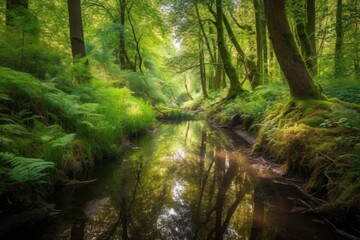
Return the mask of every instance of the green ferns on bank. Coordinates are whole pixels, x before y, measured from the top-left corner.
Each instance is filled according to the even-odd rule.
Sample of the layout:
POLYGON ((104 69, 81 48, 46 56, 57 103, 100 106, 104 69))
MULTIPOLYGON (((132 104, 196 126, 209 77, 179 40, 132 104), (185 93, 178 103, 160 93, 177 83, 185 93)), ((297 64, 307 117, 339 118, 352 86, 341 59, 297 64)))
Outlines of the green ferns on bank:
POLYGON ((63 81, 54 83, 42 82, 27 74, 18 72, 5 68, 0 68, 0 183, 0 194, 7 190, 10 185, 32 182, 32 186, 36 184, 43 184, 51 180, 47 174, 57 172, 63 172, 67 174, 75 174, 94 165, 94 161, 117 156, 120 152, 121 142, 125 138, 145 130, 155 122, 155 113, 145 102, 132 96, 129 90, 112 87, 111 83, 96 80, 92 80, 91 83, 73 84, 63 81), (55 165, 58 171, 52 171, 55 165), (61 85, 61 90, 57 87, 61 85))

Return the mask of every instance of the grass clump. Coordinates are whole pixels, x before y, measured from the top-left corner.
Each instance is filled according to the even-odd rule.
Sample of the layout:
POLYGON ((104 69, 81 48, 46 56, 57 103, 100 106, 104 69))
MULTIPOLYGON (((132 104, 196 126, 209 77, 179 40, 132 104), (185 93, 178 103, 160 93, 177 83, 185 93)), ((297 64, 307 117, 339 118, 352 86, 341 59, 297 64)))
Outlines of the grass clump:
POLYGON ((360 177, 359 173, 360 159, 360 128, 360 119, 359 106, 353 105, 356 108, 350 108, 337 100, 324 101, 312 100, 297 100, 293 99, 285 103, 280 103, 273 108, 263 122, 259 134, 257 142, 254 148, 257 151, 261 151, 266 155, 276 160, 277 162, 285 164, 287 173, 301 176, 307 180, 305 188, 308 192, 317 194, 322 197, 328 199, 328 203, 323 207, 330 206, 334 207, 341 204, 343 206, 358 206, 360 198, 360 177))

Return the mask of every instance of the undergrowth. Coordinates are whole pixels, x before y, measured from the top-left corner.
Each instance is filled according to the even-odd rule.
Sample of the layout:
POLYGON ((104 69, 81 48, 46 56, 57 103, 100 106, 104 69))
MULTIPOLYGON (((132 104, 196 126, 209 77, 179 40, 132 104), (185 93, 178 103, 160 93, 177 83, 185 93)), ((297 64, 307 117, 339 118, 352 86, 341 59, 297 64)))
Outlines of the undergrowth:
POLYGON ((266 115, 268 110, 277 102, 285 96, 286 97, 285 88, 279 85, 271 87, 266 85, 257 87, 255 91, 242 93, 233 100, 223 101, 224 96, 221 96, 212 103, 207 105, 205 112, 205 114, 210 122, 214 122, 218 125, 231 127, 235 126, 241 126, 246 130, 256 134, 259 125, 266 115))
POLYGON ((33 195, 20 194, 24 187, 33 193, 45 184, 53 184, 56 177, 66 176, 60 172, 72 176, 94 165, 95 161, 116 156, 120 153, 121 143, 124 139, 145 130, 155 122, 155 114, 149 105, 142 100, 135 98, 128 89, 113 87, 111 82, 106 82, 93 79, 90 83, 74 83, 73 79, 60 78, 54 82, 42 82, 28 74, 18 72, 5 68, 0 68, 0 139, 0 198, 7 197, 11 201, 19 199, 18 195, 27 196, 33 195), (16 189, 11 186, 22 186, 16 189))
POLYGON ((347 208, 354 206, 359 206, 360 202, 360 113, 360 106, 343 102, 333 98, 328 101, 308 100, 293 100, 277 104, 264 120, 261 127, 256 145, 254 147, 255 151, 260 151, 265 155, 286 166, 287 173, 303 177, 307 180, 305 190, 328 200, 327 204, 323 205, 323 209, 334 209, 339 206, 347 208))

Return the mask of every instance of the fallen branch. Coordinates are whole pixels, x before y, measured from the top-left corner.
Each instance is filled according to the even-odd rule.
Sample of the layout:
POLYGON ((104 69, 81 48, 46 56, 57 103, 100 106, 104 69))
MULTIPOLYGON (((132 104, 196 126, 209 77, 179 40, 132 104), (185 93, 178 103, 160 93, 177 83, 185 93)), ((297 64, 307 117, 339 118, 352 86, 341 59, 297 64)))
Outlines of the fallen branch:
POLYGON ((77 180, 70 180, 63 182, 63 185, 69 186, 70 185, 78 185, 91 183, 97 181, 97 179, 94 179, 90 180, 81 181, 77 180))

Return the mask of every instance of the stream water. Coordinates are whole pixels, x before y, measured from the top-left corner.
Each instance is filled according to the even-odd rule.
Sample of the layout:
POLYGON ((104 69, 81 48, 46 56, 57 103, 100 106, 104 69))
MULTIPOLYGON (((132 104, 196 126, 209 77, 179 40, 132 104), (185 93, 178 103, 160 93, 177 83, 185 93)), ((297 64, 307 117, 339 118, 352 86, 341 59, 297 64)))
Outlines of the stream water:
POLYGON ((294 200, 298 194, 295 189, 283 184, 279 184, 272 172, 247 159, 248 145, 244 140, 222 130, 212 128, 204 122, 188 122, 176 124, 162 124, 153 132, 136 141, 121 159, 97 166, 86 178, 98 180, 78 187, 71 186, 63 189, 57 193, 56 207, 61 212, 54 218, 54 222, 42 235, 42 239, 132 239, 136 240, 149 239, 252 239, 339 239, 333 230, 323 222, 321 218, 292 212, 295 206, 294 200))

